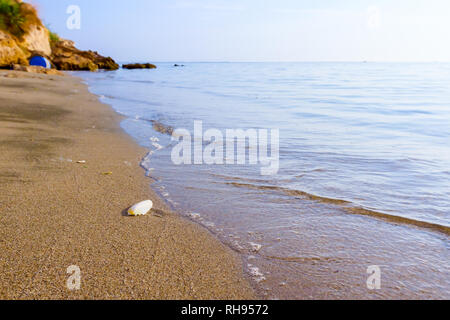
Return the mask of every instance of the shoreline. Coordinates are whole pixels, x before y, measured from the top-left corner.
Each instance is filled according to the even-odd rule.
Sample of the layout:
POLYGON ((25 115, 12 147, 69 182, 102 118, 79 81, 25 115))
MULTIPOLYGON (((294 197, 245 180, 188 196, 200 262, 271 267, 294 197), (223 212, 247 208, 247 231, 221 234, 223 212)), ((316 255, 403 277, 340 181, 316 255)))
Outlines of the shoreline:
POLYGON ((256 295, 243 271, 243 263, 238 255, 223 244, 205 229, 171 211, 150 187, 151 181, 143 172, 140 163, 146 152, 119 125, 121 116, 91 93, 81 79, 68 75, 63 77, 10 71, 0 71, 1 95, 0 182, 3 191, 0 195, 2 214, 0 218, 0 249, 3 253, 0 260, 0 299, 253 299, 256 295), (125 212, 131 205, 146 199, 152 199, 156 213, 143 217, 128 217, 125 212), (67 290, 67 267, 77 265, 81 272, 81 290, 67 290), (83 159, 87 164, 76 163, 83 159))

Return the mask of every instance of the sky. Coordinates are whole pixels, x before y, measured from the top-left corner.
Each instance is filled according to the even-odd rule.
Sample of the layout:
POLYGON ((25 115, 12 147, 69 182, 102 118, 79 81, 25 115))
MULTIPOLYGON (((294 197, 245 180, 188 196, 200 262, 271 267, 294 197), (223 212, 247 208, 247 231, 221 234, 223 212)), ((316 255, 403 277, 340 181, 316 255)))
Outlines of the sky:
POLYGON ((450 1, 446 0, 250 0, 48 0, 26 0, 36 6, 44 23, 64 38, 74 40, 79 48, 96 50, 119 61, 129 62, 194 61, 412 61, 450 61, 450 1), (66 13, 71 4, 80 8, 80 29, 74 29, 74 12, 66 13))

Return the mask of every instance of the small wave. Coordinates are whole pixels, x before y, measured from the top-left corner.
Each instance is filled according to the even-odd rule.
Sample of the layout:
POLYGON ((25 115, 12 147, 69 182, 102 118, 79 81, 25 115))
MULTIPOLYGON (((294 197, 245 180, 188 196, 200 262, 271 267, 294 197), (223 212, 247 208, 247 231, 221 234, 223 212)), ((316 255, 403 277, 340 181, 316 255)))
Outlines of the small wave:
POLYGON ((385 220, 396 223, 402 224, 413 225, 417 227, 429 229, 443 233, 450 236, 450 227, 425 221, 417 220, 400 216, 392 215, 379 212, 362 208, 356 207, 352 207, 350 208, 345 208, 348 213, 373 217, 385 220))
POLYGON ((154 84, 155 82, 156 81, 147 80, 143 80, 127 79, 121 79, 117 81, 126 82, 137 83, 150 84, 154 84))
POLYGON ((286 262, 299 263, 305 264, 306 263, 314 264, 321 263, 346 263, 350 264, 354 262, 353 261, 352 259, 336 257, 294 257, 296 256, 286 257, 278 256, 264 255, 264 258, 272 260, 277 260, 286 262))
POLYGON ((215 173, 214 173, 209 174, 213 177, 220 178, 220 179, 238 181, 243 181, 257 183, 269 183, 269 180, 259 179, 253 179, 241 177, 238 177, 227 175, 215 173))
POLYGON ((338 205, 348 213, 357 215, 368 216, 375 218, 382 219, 393 223, 409 225, 432 230, 440 232, 450 236, 450 227, 434 223, 408 218, 401 216, 384 213, 355 206, 354 203, 345 200, 329 198, 310 194, 306 192, 276 186, 260 185, 247 184, 243 183, 229 182, 225 184, 236 186, 235 187, 263 190, 267 190, 280 192, 290 196, 297 197, 308 200, 317 201, 323 203, 338 205))
POLYGON ((208 229, 215 229, 216 225, 216 224, 210 221, 204 219, 202 215, 198 213, 189 213, 185 215, 192 220, 195 221, 204 227, 205 227, 208 229))
POLYGON ((243 187, 251 189, 264 190, 278 191, 295 197, 300 197, 304 199, 318 201, 323 203, 340 204, 350 204, 350 202, 345 200, 336 199, 323 197, 310 194, 306 192, 276 186, 260 185, 247 184, 243 183, 229 182, 225 184, 232 185, 236 187, 243 187))
POLYGON ((151 168, 151 156, 153 155, 153 151, 151 151, 147 153, 147 154, 142 160, 140 164, 140 166, 146 170, 146 176, 150 176, 151 171, 153 171, 153 168, 151 168))
POLYGON ((165 148, 163 146, 157 142, 161 141, 156 137, 152 137, 149 139, 154 150, 150 150, 147 154, 141 161, 140 165, 145 169, 146 169, 146 175, 149 177, 150 173, 155 169, 150 167, 151 165, 151 159, 154 154, 158 151, 159 151, 165 148))
POLYGON ((136 104, 150 106, 159 106, 158 104, 144 100, 135 99, 127 97, 119 96, 115 96, 106 94, 101 96, 105 99, 121 101, 126 102, 130 102, 136 104))
POLYGON ((157 149, 155 150, 157 151, 162 150, 164 147, 158 143, 156 142, 152 142, 152 146, 157 149))

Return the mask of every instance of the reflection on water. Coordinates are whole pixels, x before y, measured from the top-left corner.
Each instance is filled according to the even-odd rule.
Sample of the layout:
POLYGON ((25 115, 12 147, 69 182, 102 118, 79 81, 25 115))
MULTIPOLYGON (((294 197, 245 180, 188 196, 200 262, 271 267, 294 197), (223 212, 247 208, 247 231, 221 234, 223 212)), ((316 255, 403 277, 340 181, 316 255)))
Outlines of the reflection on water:
POLYGON ((275 298, 449 298, 450 286, 449 267, 450 189, 450 91, 450 64, 266 63, 245 64, 241 63, 199 63, 176 69, 165 63, 156 70, 119 71, 110 73, 84 74, 93 92, 104 96, 103 100, 128 117, 122 127, 152 152, 143 164, 158 181, 154 186, 179 212, 202 224, 244 257, 246 268, 260 294, 275 298), (258 166, 174 166, 170 159, 172 142, 168 134, 176 127, 192 130, 194 120, 202 120, 205 129, 264 128, 280 129, 280 172, 272 177, 262 177, 258 166), (382 290, 367 290, 367 266, 379 265, 382 272, 382 290))

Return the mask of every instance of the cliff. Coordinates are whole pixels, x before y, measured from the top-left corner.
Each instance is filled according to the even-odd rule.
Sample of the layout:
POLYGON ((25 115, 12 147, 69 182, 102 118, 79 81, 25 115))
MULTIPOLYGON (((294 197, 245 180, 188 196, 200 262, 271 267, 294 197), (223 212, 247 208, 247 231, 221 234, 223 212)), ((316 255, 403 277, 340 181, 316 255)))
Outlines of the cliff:
POLYGON ((35 8, 30 4, 24 3, 20 0, 0 0, 0 68, 9 68, 16 64, 24 66, 28 66, 28 59, 34 55, 43 55, 51 61, 53 66, 59 70, 82 70, 95 71, 99 69, 114 70, 118 69, 119 67, 112 58, 102 56, 96 52, 90 51, 84 51, 77 49, 72 41, 61 39, 51 35, 49 31, 42 23, 35 8))

